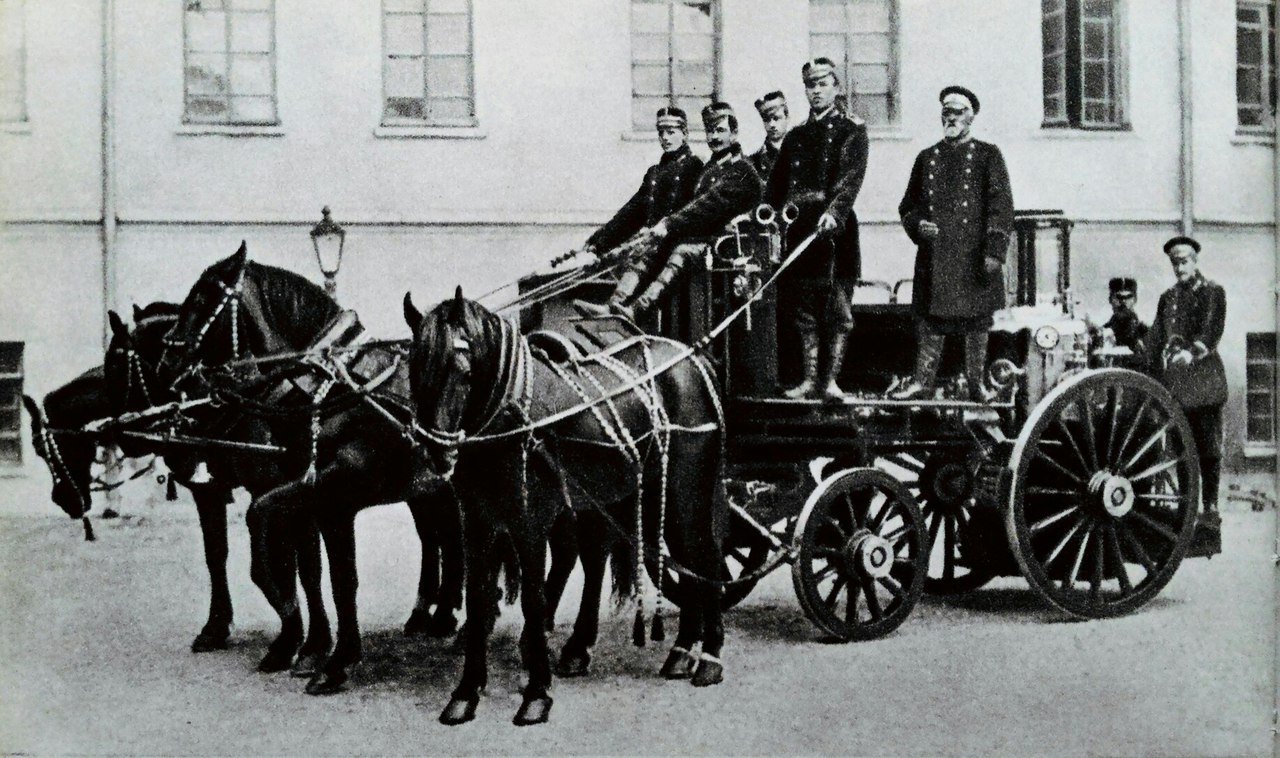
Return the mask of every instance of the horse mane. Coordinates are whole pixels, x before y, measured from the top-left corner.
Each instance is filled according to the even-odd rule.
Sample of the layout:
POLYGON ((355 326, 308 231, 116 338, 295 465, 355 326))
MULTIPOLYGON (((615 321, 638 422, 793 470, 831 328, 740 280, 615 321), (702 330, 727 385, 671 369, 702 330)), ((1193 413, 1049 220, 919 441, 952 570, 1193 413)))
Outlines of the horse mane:
POLYGON ((81 374, 69 382, 51 391, 45 396, 42 404, 49 423, 56 427, 76 427, 105 415, 107 408, 103 367, 97 366, 81 374))
POLYGON ((308 346, 342 309, 322 288, 298 274, 275 266, 250 261, 246 263, 245 281, 257 287, 264 323, 260 325, 264 329, 269 329, 291 346, 299 349, 308 346))

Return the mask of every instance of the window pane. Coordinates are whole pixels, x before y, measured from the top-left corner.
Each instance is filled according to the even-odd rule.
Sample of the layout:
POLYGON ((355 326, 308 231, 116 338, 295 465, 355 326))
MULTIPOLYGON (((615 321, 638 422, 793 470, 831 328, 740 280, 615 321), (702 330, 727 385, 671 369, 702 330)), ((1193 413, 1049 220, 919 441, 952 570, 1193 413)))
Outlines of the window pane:
POLYGON ((1046 95, 1044 98, 1044 116, 1046 121, 1051 122, 1063 121, 1066 117, 1063 97, 1059 95, 1046 95))
POLYGON ((674 36, 673 59, 681 61, 704 61, 709 62, 714 60, 714 38, 706 35, 678 34, 674 36))
POLYGON ((633 2, 631 15, 632 21, 632 34, 647 33, 658 33, 665 34, 669 32, 669 8, 665 3, 643 2, 633 2))
POLYGON ((1109 124, 1113 122, 1113 116, 1111 104, 1106 102, 1100 102, 1086 101, 1085 108, 1084 121, 1091 124, 1109 124))
POLYGON ((1254 68, 1239 67, 1237 71, 1237 79, 1236 86, 1238 103, 1242 105, 1261 105, 1262 101, 1261 94, 1261 70, 1254 68))
POLYGON ((852 68, 853 81, 848 84, 849 90, 859 95, 870 94, 883 94, 889 92, 889 70, 887 66, 881 65, 857 65, 852 68))
POLYGON ((702 108, 709 104, 708 98, 694 97, 682 97, 675 97, 675 105, 686 112, 690 121, 691 128, 700 130, 702 122, 700 116, 702 108))
POLYGON ((231 15, 231 50, 237 52, 270 52, 272 48, 271 18, 268 14, 260 13, 243 13, 231 15))
POLYGON ((186 31, 187 50, 202 52, 218 52, 226 49, 226 20, 225 13, 221 12, 203 11, 205 12, 187 12, 186 17, 187 26, 186 31))
POLYGON ((1108 36, 1109 29, 1106 25, 1098 23, 1084 23, 1083 56, 1089 59, 1099 60, 1107 57, 1109 53, 1108 36))
POLYGON ((274 123, 276 119, 275 106, 273 98, 269 97, 233 97, 232 102, 235 121, 243 123, 274 123))
POLYGON ((1046 17, 1042 25, 1042 38, 1043 54, 1047 56, 1056 53, 1060 53, 1065 49, 1064 36, 1064 16, 1046 17))
POLYGON ((229 92, 229 84, 226 77, 227 60, 225 55, 189 54, 185 70, 186 92, 191 95, 222 95, 229 92))
POLYGON ((1262 39, 1261 30, 1237 29, 1237 58, 1239 63, 1251 65, 1262 65, 1262 39))
POLYGON ((1083 73, 1084 97, 1090 99, 1107 99, 1109 92, 1109 86, 1107 66, 1101 63, 1085 63, 1083 73))
MULTIPOLYGON (((632 103, 633 127, 643 130, 654 128, 655 117, 657 110, 668 105, 668 99, 664 97, 633 97, 632 103)), ((696 119, 696 114, 690 116, 696 119)))
POLYGON ((637 62, 660 62, 665 64, 669 60, 668 37, 664 35, 642 34, 634 34, 632 38, 632 50, 633 60, 637 62))
POLYGON ((257 55, 237 55, 231 57, 231 91, 237 95, 265 95, 270 96, 274 92, 271 62, 267 56, 257 55))
POLYGON ((1261 13, 1259 8, 1237 5, 1237 21, 1246 23, 1261 24, 1261 13))
POLYGON ((429 121, 434 122, 463 122, 468 121, 473 117, 470 99, 447 99, 429 98, 429 121))
POLYGON ((811 0, 809 8, 809 29, 811 33, 843 33, 849 28, 846 19, 845 6, 843 2, 815 2, 811 0))
POLYGON ((1246 352, 1248 361, 1274 361, 1276 357, 1276 337, 1274 333, 1247 333, 1246 352))
POLYGON ((235 10, 272 11, 273 0, 233 0, 229 7, 235 10))
POLYGON ((1264 126, 1263 113, 1261 107, 1243 106, 1238 107, 1238 124, 1242 126, 1264 126))
POLYGON ((414 14, 407 15, 387 15, 385 21, 385 35, 386 53, 390 55, 420 55, 423 51, 423 16, 414 14))
POLYGON ((675 94, 684 96, 693 95, 710 98, 714 90, 714 73, 710 63, 678 63, 675 68, 675 94))
POLYGON ((890 0, 853 0, 849 6, 849 30, 859 32, 875 32, 888 33, 890 29, 890 0))
POLYGON ((850 51, 853 63, 888 63, 891 58, 890 38, 884 34, 853 34, 851 38, 850 51))
POLYGON ((1042 0, 1042 13, 1047 14, 1057 11, 1062 11, 1064 6, 1063 5, 1064 0, 1042 0))
POLYGON ((1085 0, 1082 10, 1082 15, 1085 18, 1098 19, 1110 19, 1112 15, 1113 0, 1085 0))
POLYGON ((666 65, 647 65, 635 64, 633 68, 633 93, 642 96, 666 96, 669 92, 668 69, 666 65))
POLYGON ((843 34, 838 35, 832 34, 812 34, 810 38, 810 51, 811 57, 827 57, 833 60, 841 69, 845 62, 845 38, 843 34))
POLYGON ((468 57, 430 57, 427 62, 427 91, 433 97, 446 96, 470 98, 469 72, 468 57))
POLYGON ((469 52, 469 26, 467 17, 460 15, 430 15, 427 21, 427 52, 433 55, 444 54, 465 54, 469 52))
POLYGON ((415 13, 420 13, 424 11, 424 0, 384 0, 385 4, 385 9, 388 14, 393 13, 402 13, 406 12, 415 13))
POLYGON ((854 102, 854 111, 870 124, 875 125, 881 125, 890 123, 889 115, 888 96, 858 95, 854 102))
POLYGON ((390 58, 385 61, 384 70, 385 92, 388 99, 407 98, 416 98, 424 95, 424 76, 423 59, 414 57, 412 58, 390 58))
POLYGON ((469 5, 469 0, 428 0, 428 8, 431 13, 446 13, 469 14, 470 10, 469 5))
POLYGON ((674 7, 674 29, 676 33, 695 33, 709 36, 714 34, 714 21, 710 4, 700 4, 695 7, 684 3, 677 3, 674 7))
POLYGON ((5 122, 9 122, 20 121, 24 119, 25 115, 20 93, 16 92, 5 92, 0 95, 0 121, 5 122))
POLYGON ((228 105, 225 98, 217 98, 196 96, 189 98, 186 103, 185 118, 190 121, 211 122, 221 122, 227 120, 228 110, 228 105))
POLYGON ((1247 366, 1247 386, 1251 389, 1258 388, 1270 390, 1274 385, 1274 365, 1264 362, 1250 362, 1247 366))
POLYGON ((1048 95, 1060 94, 1064 86, 1065 80, 1063 69, 1064 63, 1062 57, 1053 57, 1044 59, 1042 67, 1044 92, 1048 95))
POLYGON ((425 98, 404 98, 396 97, 387 99, 383 118, 392 119, 424 120, 425 116, 425 98))

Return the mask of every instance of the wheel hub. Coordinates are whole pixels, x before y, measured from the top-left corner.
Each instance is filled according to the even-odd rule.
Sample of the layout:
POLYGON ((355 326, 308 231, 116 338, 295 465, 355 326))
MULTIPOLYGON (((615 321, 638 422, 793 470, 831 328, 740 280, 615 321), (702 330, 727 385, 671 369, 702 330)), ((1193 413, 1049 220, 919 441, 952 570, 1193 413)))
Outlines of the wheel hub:
POLYGON ((891 543, 887 539, 871 533, 863 531, 850 538, 844 550, 846 563, 852 571, 874 578, 882 578, 889 575, 893 564, 893 551, 891 543))
POLYGON ((1094 475, 1089 484, 1089 490, 1094 495, 1104 511, 1109 515, 1116 518, 1124 517, 1132 510, 1135 500, 1134 488, 1130 480, 1126 477, 1105 471, 1101 471, 1094 475))

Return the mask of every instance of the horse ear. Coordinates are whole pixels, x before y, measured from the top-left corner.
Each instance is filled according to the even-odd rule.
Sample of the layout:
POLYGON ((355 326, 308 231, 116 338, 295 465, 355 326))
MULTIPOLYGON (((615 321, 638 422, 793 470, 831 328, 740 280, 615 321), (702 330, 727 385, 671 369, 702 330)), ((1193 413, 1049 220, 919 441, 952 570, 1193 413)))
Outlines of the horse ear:
POLYGON ((143 309, 135 303, 132 306, 132 315, 134 324, 136 325, 142 320, 143 316, 143 309))
MULTIPOLYGON (((108 318, 109 324, 114 336, 119 339, 126 339, 129 335, 128 329, 118 314, 113 310, 108 310, 108 318)), ((138 313, 135 305, 135 323, 138 319, 138 313)))
POLYGON ((32 420, 33 426, 38 430, 44 425, 44 418, 43 411, 33 398, 23 393, 22 400, 24 405, 32 420))
POLYGON ((247 246, 246 241, 242 240, 241 244, 236 253, 232 257, 234 264, 237 268, 243 267, 247 259, 247 246))
POLYGON ((411 293, 406 291, 403 301, 403 309, 405 321, 416 336, 423 318, 422 313, 413 305, 411 297, 411 293))
POLYGON ((457 285, 455 295, 451 304, 448 320, 455 326, 459 325, 462 321, 465 315, 465 302, 462 291, 461 285, 457 285))

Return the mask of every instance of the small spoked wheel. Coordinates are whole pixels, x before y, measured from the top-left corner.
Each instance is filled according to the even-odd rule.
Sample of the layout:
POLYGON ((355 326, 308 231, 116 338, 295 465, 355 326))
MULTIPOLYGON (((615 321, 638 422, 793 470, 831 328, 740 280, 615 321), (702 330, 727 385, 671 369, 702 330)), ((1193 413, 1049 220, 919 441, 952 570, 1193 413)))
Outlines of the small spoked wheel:
POLYGON ((932 595, 953 595, 977 590, 989 582, 994 574, 983 559, 983 533, 974 521, 973 476, 967 460, 962 456, 944 453, 904 453, 893 457, 891 463, 916 474, 915 480, 904 480, 919 504, 925 521, 930 545, 927 577, 924 586, 925 593, 932 595))
POLYGON ((921 510, 906 487, 881 470, 863 468, 840 471, 824 479, 807 499, 795 528, 796 555, 792 567, 794 587, 807 618, 828 634, 845 641, 874 639, 892 632, 907 618, 923 591, 928 559, 928 540, 921 510))
POLYGON ((1009 465, 1013 477, 1005 523, 1013 553, 1029 584, 1057 608, 1080 618, 1103 618, 1129 613, 1151 600, 1171 579, 1192 540, 1199 503, 1199 463, 1189 424, 1173 397, 1154 380, 1127 369, 1106 369, 1081 373, 1056 386, 1033 411, 1015 444, 1009 465))

